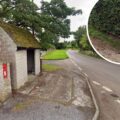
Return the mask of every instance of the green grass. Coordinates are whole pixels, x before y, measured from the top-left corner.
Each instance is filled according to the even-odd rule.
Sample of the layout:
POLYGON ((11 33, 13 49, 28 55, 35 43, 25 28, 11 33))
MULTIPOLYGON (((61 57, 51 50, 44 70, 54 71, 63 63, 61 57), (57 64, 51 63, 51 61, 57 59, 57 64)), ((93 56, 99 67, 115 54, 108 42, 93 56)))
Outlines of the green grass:
POLYGON ((106 43, 119 50, 120 50, 120 39, 114 37, 99 31, 94 28, 90 27, 89 28, 89 33, 91 38, 95 38, 101 40, 106 43))
POLYGON ((49 72, 56 71, 62 69, 62 68, 56 65, 50 64, 43 64, 43 70, 49 72))
POLYGON ((47 53, 44 57, 43 55, 43 59, 48 60, 58 60, 67 59, 68 57, 67 52, 66 54, 66 50, 55 50, 51 51, 47 52, 47 53))

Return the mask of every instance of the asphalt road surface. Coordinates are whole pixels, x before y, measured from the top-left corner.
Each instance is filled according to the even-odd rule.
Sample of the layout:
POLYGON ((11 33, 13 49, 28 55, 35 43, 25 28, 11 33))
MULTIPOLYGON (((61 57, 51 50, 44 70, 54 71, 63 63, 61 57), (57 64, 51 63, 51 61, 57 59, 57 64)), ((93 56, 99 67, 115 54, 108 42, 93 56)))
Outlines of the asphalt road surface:
POLYGON ((100 115, 99 120, 120 120, 120 65, 116 65, 108 62, 104 60, 87 56, 79 54, 77 51, 69 50, 68 53, 70 57, 77 65, 78 68, 79 66, 82 70, 84 72, 87 74, 91 82, 91 84, 93 88, 96 99, 100 109, 100 115))

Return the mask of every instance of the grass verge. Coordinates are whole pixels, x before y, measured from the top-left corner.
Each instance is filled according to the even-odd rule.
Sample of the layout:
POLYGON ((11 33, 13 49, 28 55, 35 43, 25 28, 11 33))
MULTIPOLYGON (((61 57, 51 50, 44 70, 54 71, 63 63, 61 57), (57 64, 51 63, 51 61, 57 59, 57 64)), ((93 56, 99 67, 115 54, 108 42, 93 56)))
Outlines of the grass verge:
POLYGON ((89 33, 91 38, 95 38, 101 40, 107 44, 108 44, 117 49, 120 50, 120 39, 117 38, 112 36, 99 31, 94 28, 90 26, 89 29, 89 33))
POLYGON ((52 50, 54 51, 49 51, 46 53, 47 54, 43 56, 43 59, 48 60, 61 60, 69 58, 68 57, 67 52, 66 54, 66 50, 52 50))
POLYGON ((49 72, 57 71, 58 70, 62 69, 62 68, 56 65, 50 64, 43 64, 43 70, 49 72))
POLYGON ((97 53, 89 50, 90 51, 87 50, 85 51, 79 51, 80 53, 85 55, 97 58, 101 58, 97 53))
POLYGON ((12 111, 16 112, 21 111, 25 109, 31 105, 34 101, 35 100, 26 99, 28 100, 24 100, 26 101, 16 103, 14 107, 13 106, 12 111))

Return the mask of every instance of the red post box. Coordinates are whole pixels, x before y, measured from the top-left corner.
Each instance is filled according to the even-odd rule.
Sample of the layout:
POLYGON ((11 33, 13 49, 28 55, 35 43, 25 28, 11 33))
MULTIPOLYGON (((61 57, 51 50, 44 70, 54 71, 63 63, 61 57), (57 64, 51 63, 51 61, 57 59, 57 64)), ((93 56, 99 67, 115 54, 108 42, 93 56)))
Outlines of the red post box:
POLYGON ((3 78, 6 79, 7 79, 8 75, 7 64, 3 64, 3 78))

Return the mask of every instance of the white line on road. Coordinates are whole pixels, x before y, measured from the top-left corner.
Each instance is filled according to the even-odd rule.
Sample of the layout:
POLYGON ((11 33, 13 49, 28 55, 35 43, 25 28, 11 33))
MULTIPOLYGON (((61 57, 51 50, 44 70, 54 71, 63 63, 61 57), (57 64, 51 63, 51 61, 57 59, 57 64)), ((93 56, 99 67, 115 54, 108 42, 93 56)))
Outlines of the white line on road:
POLYGON ((82 68, 78 67, 78 66, 71 58, 71 62, 81 71, 82 71, 82 68))
POLYGON ((99 82, 93 81, 92 80, 93 83, 100 86, 101 84, 99 82))
POLYGON ((75 65, 77 64, 71 59, 71 62, 75 65))
POLYGON ((82 68, 78 67, 79 70, 82 71, 82 68))
POLYGON ((113 92, 111 89, 105 86, 102 87, 102 88, 107 91, 109 92, 113 92))
POLYGON ((115 100, 116 102, 120 104, 120 99, 116 99, 118 100, 115 100))
POLYGON ((87 78, 89 76, 85 73, 84 73, 87 78))

